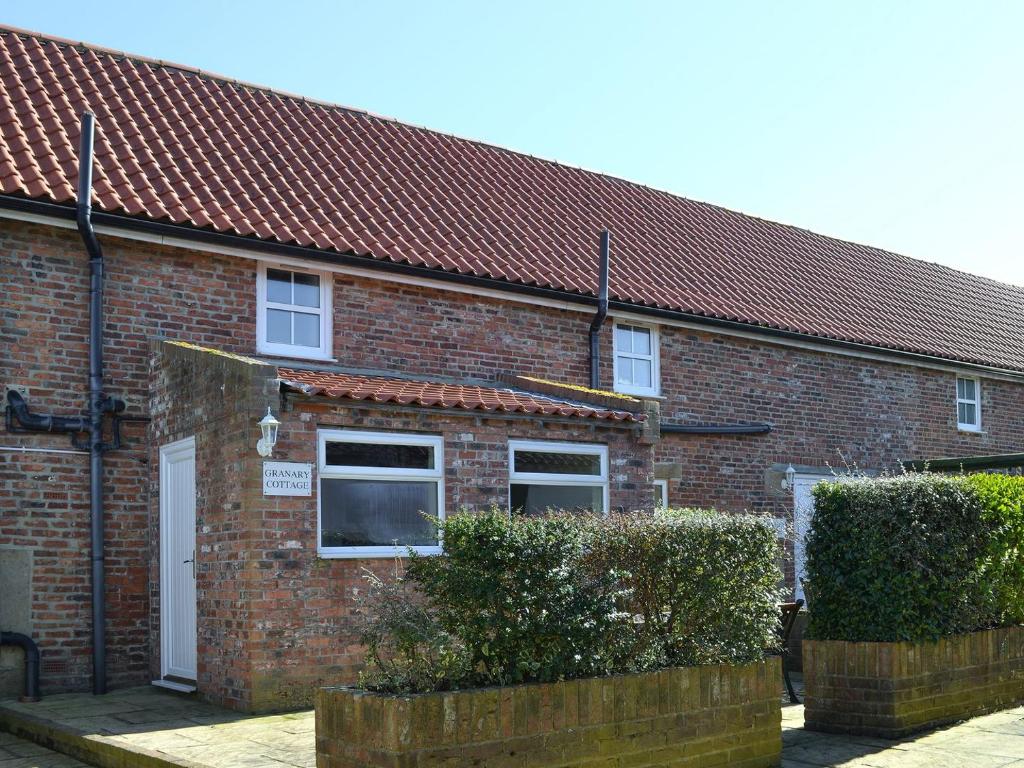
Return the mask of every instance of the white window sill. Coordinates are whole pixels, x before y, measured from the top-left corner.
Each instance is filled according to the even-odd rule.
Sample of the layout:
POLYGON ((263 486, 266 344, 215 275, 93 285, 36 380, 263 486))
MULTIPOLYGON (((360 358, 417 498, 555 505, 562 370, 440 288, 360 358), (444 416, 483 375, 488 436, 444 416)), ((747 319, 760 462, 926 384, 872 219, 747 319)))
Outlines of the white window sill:
POLYGON ((617 394, 625 395, 630 397, 648 399, 665 400, 667 398, 656 391, 638 391, 620 388, 614 388, 612 391, 617 394))
POLYGON ((968 433, 982 435, 987 433, 980 427, 976 426, 962 425, 958 425, 958 431, 964 433, 968 433))
POLYGON ((268 349, 261 346, 257 346, 257 354, 289 360, 324 362, 337 363, 338 359, 328 354, 318 353, 314 353, 307 351, 303 348, 298 348, 286 350, 276 349, 268 349))
POLYGON ((440 546, 419 546, 409 547, 401 546, 395 547, 387 546, 385 547, 317 548, 317 555, 322 559, 390 559, 407 557, 410 549, 420 555, 439 555, 442 550, 440 546))

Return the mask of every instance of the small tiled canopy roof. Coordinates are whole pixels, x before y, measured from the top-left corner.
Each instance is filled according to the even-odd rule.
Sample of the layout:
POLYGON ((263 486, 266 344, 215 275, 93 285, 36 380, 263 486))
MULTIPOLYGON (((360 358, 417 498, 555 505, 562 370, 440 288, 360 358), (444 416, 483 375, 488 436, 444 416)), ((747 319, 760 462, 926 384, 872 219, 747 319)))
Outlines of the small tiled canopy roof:
POLYGON ((1014 370, 1024 370, 1024 289, 698 202, 634 183, 337 106, 319 103, 173 65, 0 27, 0 195, 67 205, 74 203, 80 113, 89 108, 98 118, 95 206, 100 211, 332 252, 592 296, 597 282, 596 239, 603 227, 614 232, 610 287, 612 300, 755 326, 1014 370))
POLYGON ((285 389, 299 392, 308 395, 350 400, 473 411, 512 413, 541 416, 559 416, 633 423, 643 421, 645 417, 641 414, 627 411, 606 409, 507 388, 431 382, 357 374, 294 369, 281 367, 277 372, 285 389))

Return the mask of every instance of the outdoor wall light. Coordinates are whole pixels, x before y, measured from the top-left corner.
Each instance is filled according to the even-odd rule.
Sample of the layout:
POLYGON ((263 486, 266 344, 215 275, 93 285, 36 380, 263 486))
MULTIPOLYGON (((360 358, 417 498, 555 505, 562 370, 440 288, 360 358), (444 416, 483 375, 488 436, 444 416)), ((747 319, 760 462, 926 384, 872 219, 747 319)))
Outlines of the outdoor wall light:
POLYGON ((791 463, 785 471, 785 476, 781 483, 781 487, 784 489, 791 489, 794 487, 795 479, 797 473, 791 463))
POLYGON ((271 414, 271 409, 268 405, 266 416, 258 423, 261 429, 262 435, 261 439, 257 442, 257 451, 261 457, 268 457, 272 455, 272 451, 277 441, 278 429, 280 422, 271 414))

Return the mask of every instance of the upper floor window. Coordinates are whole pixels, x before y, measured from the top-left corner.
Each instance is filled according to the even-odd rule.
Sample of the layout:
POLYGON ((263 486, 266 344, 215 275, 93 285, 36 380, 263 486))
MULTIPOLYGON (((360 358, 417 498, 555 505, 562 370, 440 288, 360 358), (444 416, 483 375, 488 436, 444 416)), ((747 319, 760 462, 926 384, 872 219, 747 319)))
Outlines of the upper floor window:
POLYGON ((642 395, 658 395, 660 388, 659 356, 657 331, 650 327, 616 323, 614 329, 614 371, 615 391, 627 394, 642 395))
POLYGON ((273 267, 260 264, 257 275, 258 306, 257 327, 257 351, 270 354, 312 359, 329 359, 331 355, 331 278, 329 274, 273 267))
POLYGON ((438 530, 430 518, 444 519, 443 458, 443 439, 439 436, 350 431, 325 429, 319 432, 318 451, 318 551, 321 555, 339 557, 389 557, 404 553, 409 546, 424 555, 439 552, 438 530))
POLYGON ((541 514, 549 510, 605 512, 608 508, 608 451, 605 445, 533 441, 510 441, 510 508, 515 512, 530 515, 541 514))
POLYGON ((974 431, 981 431, 981 401, 980 380, 976 378, 957 377, 956 384, 958 426, 960 430, 974 431))

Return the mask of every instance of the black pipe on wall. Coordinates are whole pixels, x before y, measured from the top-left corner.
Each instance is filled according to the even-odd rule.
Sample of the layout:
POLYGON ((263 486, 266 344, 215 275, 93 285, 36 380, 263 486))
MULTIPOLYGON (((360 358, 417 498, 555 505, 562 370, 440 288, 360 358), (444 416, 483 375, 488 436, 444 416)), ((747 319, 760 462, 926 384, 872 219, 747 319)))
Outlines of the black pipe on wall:
POLYGON ((103 392, 103 290, 104 270, 103 253, 91 222, 91 206, 94 134, 94 115, 86 111, 82 116, 77 204, 77 226, 89 256, 90 291, 89 304, 90 323, 89 344, 89 400, 88 404, 90 465, 90 511, 92 598, 93 672, 93 694, 103 694, 107 691, 106 674, 103 488, 103 440, 102 425, 108 402, 103 392))
POLYGON ((741 424, 702 424, 682 425, 661 423, 660 432, 667 434, 692 434, 715 435, 742 435, 765 434, 773 431, 772 425, 765 423, 741 424))
POLYGON ((40 700, 40 653, 37 645, 31 638, 23 634, 12 632, 0 632, 0 645, 7 645, 21 647, 25 655, 25 683, 24 694, 20 700, 25 702, 36 702, 40 700))
POLYGON ((600 389, 600 331, 607 316, 608 310, 608 288, 611 232, 607 229, 602 231, 600 238, 599 267, 598 308, 590 326, 589 334, 590 350, 590 389, 600 389))

